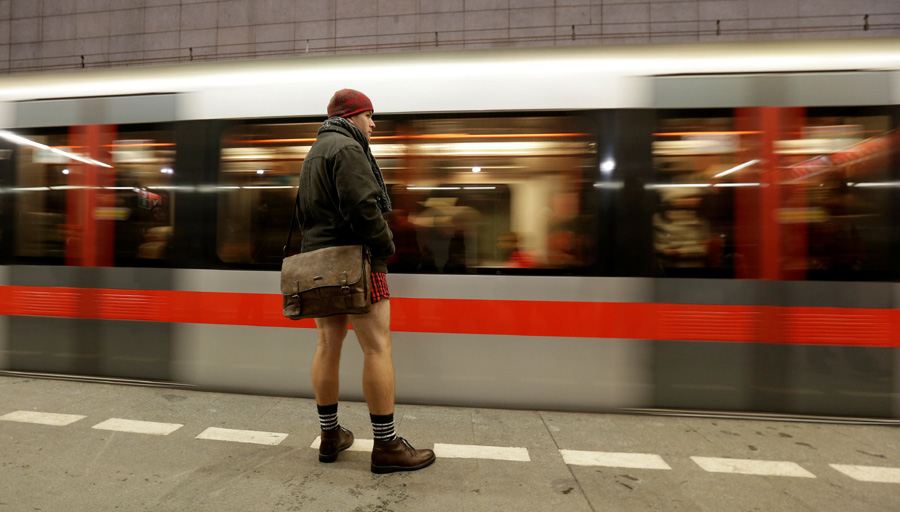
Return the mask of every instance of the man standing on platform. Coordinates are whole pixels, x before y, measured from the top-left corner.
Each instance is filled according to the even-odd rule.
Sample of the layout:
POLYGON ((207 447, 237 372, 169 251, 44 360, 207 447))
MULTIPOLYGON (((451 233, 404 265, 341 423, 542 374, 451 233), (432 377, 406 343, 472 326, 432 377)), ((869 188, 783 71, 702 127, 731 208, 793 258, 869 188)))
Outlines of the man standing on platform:
POLYGON ((393 417, 395 392, 390 329, 390 296, 386 279, 387 261, 395 251, 392 234, 382 215, 391 211, 391 205, 382 174, 371 152, 369 141, 375 124, 372 118, 374 110, 369 98, 357 90, 343 89, 334 94, 327 107, 328 118, 319 130, 317 138, 304 161, 300 176, 300 212, 303 238, 301 252, 342 245, 366 245, 372 256, 372 308, 369 313, 358 315, 340 315, 315 319, 318 333, 318 343, 312 366, 312 380, 322 429, 319 458, 320 462, 335 462, 339 453, 353 445, 353 434, 338 424, 339 367, 342 344, 351 323, 364 353, 363 388, 374 431, 374 444, 371 462, 372 473, 419 470, 433 463, 436 458, 432 450, 417 450, 395 433, 393 417))

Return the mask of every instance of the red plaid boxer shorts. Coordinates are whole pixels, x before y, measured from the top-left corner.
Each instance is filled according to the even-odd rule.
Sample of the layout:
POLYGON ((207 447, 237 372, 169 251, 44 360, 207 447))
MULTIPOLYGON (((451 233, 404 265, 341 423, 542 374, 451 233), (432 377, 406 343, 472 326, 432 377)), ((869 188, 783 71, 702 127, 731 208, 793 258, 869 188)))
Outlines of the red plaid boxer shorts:
POLYGON ((374 304, 384 299, 390 299, 390 295, 386 278, 386 273, 372 272, 371 275, 372 288, 371 303, 374 304))

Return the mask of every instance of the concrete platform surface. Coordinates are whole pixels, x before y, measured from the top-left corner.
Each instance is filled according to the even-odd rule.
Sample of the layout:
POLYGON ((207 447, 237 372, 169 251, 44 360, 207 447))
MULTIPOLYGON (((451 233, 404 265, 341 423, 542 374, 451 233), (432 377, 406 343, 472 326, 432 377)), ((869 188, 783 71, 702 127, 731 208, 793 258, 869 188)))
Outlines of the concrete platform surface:
POLYGON ((900 432, 894 427, 626 415, 478 409, 398 405, 395 414, 398 432, 418 447, 434 447, 439 457, 433 466, 418 472, 375 475, 370 472, 366 439, 373 437, 364 403, 341 403, 340 422, 357 434, 357 444, 329 465, 317 461, 318 421, 312 400, 0 376, 0 511, 706 511, 900 511, 900 432))

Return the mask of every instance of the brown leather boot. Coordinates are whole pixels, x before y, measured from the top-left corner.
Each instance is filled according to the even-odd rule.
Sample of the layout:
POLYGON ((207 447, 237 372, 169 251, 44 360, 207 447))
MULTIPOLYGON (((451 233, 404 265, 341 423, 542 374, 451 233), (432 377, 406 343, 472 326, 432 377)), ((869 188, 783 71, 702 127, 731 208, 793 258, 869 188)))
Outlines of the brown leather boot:
POLYGON ((415 450, 404 438, 398 437, 393 441, 374 441, 372 455, 371 472, 381 474, 402 471, 414 471, 427 467, 435 461, 435 453, 429 449, 415 450))
POLYGON ((338 453, 350 447, 354 441, 354 437, 352 432, 339 425, 336 429, 325 431, 321 431, 321 439, 319 451, 319 461, 325 463, 329 463, 333 462, 337 459, 338 453))

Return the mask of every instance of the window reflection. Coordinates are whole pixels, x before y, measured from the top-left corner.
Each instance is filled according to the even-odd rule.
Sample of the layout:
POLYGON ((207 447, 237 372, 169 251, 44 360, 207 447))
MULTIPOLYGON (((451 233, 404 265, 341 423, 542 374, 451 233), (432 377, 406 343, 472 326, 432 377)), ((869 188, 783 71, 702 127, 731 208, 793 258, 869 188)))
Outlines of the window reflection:
MULTIPOLYGON (((251 124, 236 126, 226 131, 223 141, 218 191, 217 254, 222 261, 229 263, 277 264, 281 262, 283 248, 293 209, 299 173, 304 159, 315 139, 320 123, 298 123, 294 124, 251 124)), ((295 241, 299 239, 295 231, 295 241)))
POLYGON ((890 131, 890 117, 883 115, 859 115, 848 111, 831 116, 827 110, 810 111, 800 130, 777 142, 776 147, 784 172, 784 195, 779 218, 791 243, 796 246, 786 264, 790 269, 806 272, 810 279, 867 279, 887 275, 891 268, 889 259, 891 238, 894 232, 890 223, 890 154, 897 149, 898 137, 896 132, 890 131))
POLYGON ((170 132, 145 132, 119 131, 117 140, 112 143, 112 160, 116 168, 115 209, 112 213, 115 220, 115 253, 118 262, 126 264, 132 260, 156 260, 170 258, 172 242, 174 235, 174 217, 175 199, 174 174, 175 145, 170 132))
MULTIPOLYGON (((67 199, 67 190, 70 159, 39 148, 21 146, 17 148, 16 183, 16 255, 20 257, 38 257, 61 258, 65 256, 67 199)), ((68 147, 68 134, 54 134, 29 136, 30 140, 52 147, 68 147)))
POLYGON ((17 147, 16 184, 16 256, 27 258, 63 258, 67 256, 77 258, 81 243, 93 244, 89 252, 99 255, 97 261, 126 265, 141 260, 168 258, 173 230, 174 195, 172 189, 175 148, 171 133, 163 131, 131 131, 124 129, 115 134, 104 133, 94 148, 87 148, 82 136, 65 133, 28 135, 27 140, 53 148, 49 149, 22 144, 17 147), (56 150, 61 150, 69 153, 86 155, 93 151, 100 152, 99 162, 108 162, 89 171, 84 163, 72 159, 56 150), (89 240, 84 238, 89 231, 95 234, 89 240))
POLYGON ((653 218, 654 249, 665 276, 714 276, 735 274, 741 277, 758 278, 763 267, 775 270, 777 278, 861 280, 882 279, 890 275, 891 238, 895 235, 890 223, 891 157, 897 149, 900 136, 891 129, 891 119, 873 109, 777 108, 777 133, 764 134, 754 108, 742 114, 749 120, 717 113, 663 116, 658 122, 653 147, 656 182, 648 187, 656 190, 658 206, 653 218), (774 161, 766 161, 765 144, 769 144, 774 161), (760 249, 765 242, 772 245, 766 250, 760 249))
POLYGON ((649 186, 656 191, 658 207, 652 218, 654 251, 665 275, 676 276, 685 273, 679 269, 706 269, 729 273, 734 269, 736 254, 734 231, 734 187, 742 185, 752 186, 757 184, 755 161, 744 161, 741 153, 742 137, 748 135, 735 130, 733 117, 711 117, 663 118, 659 123, 653 146, 653 159, 657 174, 657 182, 649 186))
MULTIPOLYGON (((581 200, 587 170, 595 166, 595 148, 586 122, 578 118, 553 117, 389 120, 377 119, 371 147, 385 178, 395 210, 386 217, 394 234, 397 253, 388 265, 392 272, 466 273, 505 268, 568 268, 586 265, 585 247, 597 234, 585 232, 584 209, 581 200)), ((223 261, 234 263, 279 263, 302 162, 321 122, 282 124, 250 124, 235 127, 224 134, 219 191, 218 254, 223 261)))

